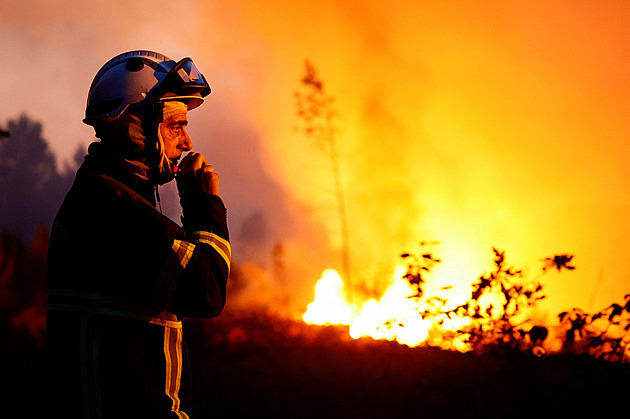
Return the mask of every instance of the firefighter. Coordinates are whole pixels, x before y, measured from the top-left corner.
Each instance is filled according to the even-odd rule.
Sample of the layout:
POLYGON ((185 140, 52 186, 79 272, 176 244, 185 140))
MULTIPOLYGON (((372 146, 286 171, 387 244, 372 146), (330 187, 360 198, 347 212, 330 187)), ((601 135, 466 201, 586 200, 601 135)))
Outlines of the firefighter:
POLYGON ((47 338, 50 410, 65 418, 192 418, 190 395, 190 373, 182 330, 182 317, 211 318, 219 315, 224 306, 231 258, 225 207, 219 195, 219 178, 203 155, 191 151, 193 146, 186 130, 188 112, 202 104, 211 87, 189 57, 176 61, 153 51, 130 51, 114 57, 97 72, 89 91, 84 122, 92 126, 99 141, 93 142, 53 223, 48 254, 49 305, 47 315, 47 338), (159 202, 158 186, 176 179, 182 212, 181 226, 162 214, 156 206, 159 202))

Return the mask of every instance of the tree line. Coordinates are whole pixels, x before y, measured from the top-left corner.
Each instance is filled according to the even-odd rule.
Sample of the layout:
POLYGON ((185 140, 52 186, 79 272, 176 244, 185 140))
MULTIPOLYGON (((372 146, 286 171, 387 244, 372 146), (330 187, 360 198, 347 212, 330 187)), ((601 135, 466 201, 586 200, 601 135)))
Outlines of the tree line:
POLYGON ((75 171, 83 158, 85 151, 81 146, 77 148, 73 163, 65 163, 63 169, 58 168, 56 158, 48 143, 42 136, 42 124, 23 114, 18 119, 9 120, 0 139, 0 190, 0 230, 8 230, 25 240, 33 239, 38 224, 43 223, 50 228, 53 219, 74 178, 75 171))

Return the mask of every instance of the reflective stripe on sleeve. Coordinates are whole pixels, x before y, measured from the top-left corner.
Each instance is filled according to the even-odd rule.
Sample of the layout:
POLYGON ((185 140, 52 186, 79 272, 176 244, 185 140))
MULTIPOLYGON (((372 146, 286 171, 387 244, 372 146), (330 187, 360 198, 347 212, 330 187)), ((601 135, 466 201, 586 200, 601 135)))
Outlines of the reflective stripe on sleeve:
POLYGON ((179 263, 182 269, 185 269, 187 265, 191 258, 195 248, 195 244, 180 240, 174 240, 172 248, 175 253, 179 259, 179 263))
POLYGON ((231 246, 229 242, 221 237, 213 233, 205 231, 194 231, 191 235, 193 241, 197 243, 203 243, 208 244, 223 258, 227 265, 229 270, 231 262, 231 246))
POLYGON ((195 248, 195 244, 180 240, 174 240, 172 246, 171 250, 164 264, 161 272, 159 276, 158 283, 154 291, 152 302, 156 307, 168 307, 170 303, 179 279, 190 260, 193 254, 195 248))

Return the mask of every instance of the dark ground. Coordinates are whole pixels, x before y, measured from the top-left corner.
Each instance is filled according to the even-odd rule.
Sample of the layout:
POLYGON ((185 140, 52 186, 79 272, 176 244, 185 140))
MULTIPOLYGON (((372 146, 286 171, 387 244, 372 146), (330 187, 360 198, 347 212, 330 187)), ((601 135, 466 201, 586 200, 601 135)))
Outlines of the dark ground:
MULTIPOLYGON (((601 417, 626 417, 630 403, 630 364, 613 364, 586 356, 546 356, 539 358, 523 353, 506 353, 464 354, 431 348, 410 348, 394 343, 369 339, 351 340, 344 328, 311 326, 258 313, 245 314, 225 312, 217 320, 186 321, 185 332, 193 372, 194 394, 198 418, 395 418, 405 416, 416 418, 503 418, 536 417, 562 418, 601 417)), ((58 413, 51 414, 42 403, 44 353, 28 336, 4 329, 2 335, 3 362, 0 378, 10 386, 3 391, 1 418, 18 417, 33 418, 64 417, 58 413)))
POLYGON ((196 386, 195 397, 198 415, 204 417, 254 417, 385 418, 404 416, 428 418, 490 417, 495 418, 532 417, 602 417, 608 413, 625 418, 630 404, 630 364, 613 364, 586 356, 545 356, 540 358, 520 352, 506 353, 464 354, 431 348, 410 348, 394 343, 369 339, 351 340, 344 328, 307 326, 301 323, 271 318, 261 314, 238 315, 228 314, 210 322, 190 322, 186 330, 196 386), (627 412, 620 415, 618 409, 627 412))

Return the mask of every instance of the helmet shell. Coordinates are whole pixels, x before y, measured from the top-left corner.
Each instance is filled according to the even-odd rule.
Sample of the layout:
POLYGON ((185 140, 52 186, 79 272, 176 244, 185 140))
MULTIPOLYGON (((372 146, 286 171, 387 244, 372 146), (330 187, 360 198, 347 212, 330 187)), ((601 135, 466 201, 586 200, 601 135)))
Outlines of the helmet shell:
MULTIPOLYGON (((103 65, 94 78, 88 94, 85 119, 82 121, 90 126, 99 121, 110 121, 116 119, 131 105, 138 104, 147 98, 148 94, 156 89, 165 79, 169 71, 176 66, 177 62, 162 54, 147 50, 136 50, 123 53, 113 58, 103 65)), ((203 95, 198 92, 190 92, 184 95, 168 92, 157 99, 166 100, 181 100, 187 102, 189 110, 198 107, 203 101, 203 95)))

